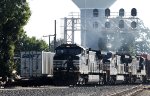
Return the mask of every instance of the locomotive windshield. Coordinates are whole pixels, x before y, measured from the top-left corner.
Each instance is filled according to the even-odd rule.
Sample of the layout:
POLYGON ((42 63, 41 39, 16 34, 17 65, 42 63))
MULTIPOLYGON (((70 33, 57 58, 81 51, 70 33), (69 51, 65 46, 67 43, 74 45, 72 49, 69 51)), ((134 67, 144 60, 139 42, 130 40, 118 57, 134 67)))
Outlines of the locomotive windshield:
POLYGON ((69 46, 65 45, 67 46, 60 46, 55 49, 56 50, 56 54, 68 54, 77 55, 82 53, 83 49, 81 47, 77 46, 70 45, 72 46, 68 45, 69 46))
POLYGON ((77 55, 81 53, 81 49, 70 48, 64 49, 65 48, 61 49, 57 49, 56 51, 56 54, 70 54, 77 55))

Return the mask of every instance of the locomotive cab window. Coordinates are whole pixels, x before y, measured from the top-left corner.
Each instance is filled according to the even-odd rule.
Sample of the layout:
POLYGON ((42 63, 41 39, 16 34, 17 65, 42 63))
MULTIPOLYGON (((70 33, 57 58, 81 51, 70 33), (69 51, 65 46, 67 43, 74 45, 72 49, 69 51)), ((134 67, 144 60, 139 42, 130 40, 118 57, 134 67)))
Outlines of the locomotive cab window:
POLYGON ((121 55, 120 61, 121 59, 121 64, 126 63, 131 63, 132 61, 132 60, 131 56, 126 57, 125 55, 121 55))
POLYGON ((64 50, 56 50, 56 53, 59 54, 63 54, 64 52, 64 50))
MULTIPOLYGON (((57 49, 56 52, 58 54, 72 54, 77 55, 82 53, 82 49, 76 48, 78 49, 74 48, 64 48, 62 49, 57 49)), ((83 51, 83 53, 84 53, 84 52, 83 51)))
POLYGON ((83 49, 82 54, 82 56, 85 55, 85 51, 83 49))

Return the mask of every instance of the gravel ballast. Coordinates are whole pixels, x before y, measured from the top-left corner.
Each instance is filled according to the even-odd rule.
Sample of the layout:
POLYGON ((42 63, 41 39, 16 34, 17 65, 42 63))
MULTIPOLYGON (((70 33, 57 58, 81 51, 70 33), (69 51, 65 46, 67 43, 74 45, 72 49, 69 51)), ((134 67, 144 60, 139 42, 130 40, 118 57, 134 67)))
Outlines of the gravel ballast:
POLYGON ((56 87, 52 86, 40 87, 18 87, 10 88, 0 89, 0 96, 105 96, 113 93, 116 92, 128 89, 133 87, 135 86, 125 85, 123 86, 102 86, 94 87, 96 86, 88 87, 56 87))

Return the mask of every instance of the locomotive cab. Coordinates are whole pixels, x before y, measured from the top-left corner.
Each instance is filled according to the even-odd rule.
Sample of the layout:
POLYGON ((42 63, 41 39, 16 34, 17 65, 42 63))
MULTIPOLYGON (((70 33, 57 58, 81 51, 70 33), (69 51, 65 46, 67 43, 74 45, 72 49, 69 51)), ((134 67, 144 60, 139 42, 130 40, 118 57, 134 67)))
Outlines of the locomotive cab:
POLYGON ((100 81, 100 77, 101 79, 104 73, 102 70, 102 64, 100 63, 101 59, 101 52, 99 51, 84 48, 81 46, 74 44, 63 44, 59 46, 55 49, 56 52, 53 61, 54 66, 53 64, 54 69, 53 74, 54 82, 56 82, 56 84, 65 84, 69 85, 80 84, 86 84, 90 82, 99 83, 100 81))
POLYGON ((53 74, 54 82, 57 82, 57 84, 61 83, 62 84, 76 84, 79 78, 81 67, 81 63, 84 64, 82 63, 86 64, 83 59, 84 59, 87 57, 85 56, 87 52, 86 51, 84 48, 78 45, 74 44, 63 44, 59 46, 55 49, 55 51, 56 53, 53 59, 53 62, 54 66, 53 64, 54 69, 53 74))

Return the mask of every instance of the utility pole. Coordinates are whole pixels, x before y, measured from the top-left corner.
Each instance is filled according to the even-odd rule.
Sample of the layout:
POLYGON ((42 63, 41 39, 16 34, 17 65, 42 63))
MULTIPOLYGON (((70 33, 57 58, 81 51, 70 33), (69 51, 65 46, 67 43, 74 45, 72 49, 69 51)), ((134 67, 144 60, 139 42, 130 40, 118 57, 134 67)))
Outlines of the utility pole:
POLYGON ((55 27, 54 25, 55 29, 54 38, 54 50, 56 47, 56 19, 54 23, 55 23, 55 27))
POLYGON ((50 37, 53 36, 54 36, 54 47, 52 48, 54 48, 53 52, 55 50, 56 46, 56 19, 54 23, 55 23, 55 29, 54 27, 55 31, 54 35, 47 35, 42 37, 49 37, 49 52, 51 48, 51 43, 50 45, 51 41, 50 43, 50 37))
POLYGON ((47 35, 42 37, 49 37, 49 52, 51 48, 51 43, 50 45, 51 41, 50 43, 50 37, 52 36, 56 36, 54 35, 47 35))

